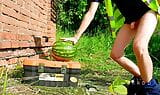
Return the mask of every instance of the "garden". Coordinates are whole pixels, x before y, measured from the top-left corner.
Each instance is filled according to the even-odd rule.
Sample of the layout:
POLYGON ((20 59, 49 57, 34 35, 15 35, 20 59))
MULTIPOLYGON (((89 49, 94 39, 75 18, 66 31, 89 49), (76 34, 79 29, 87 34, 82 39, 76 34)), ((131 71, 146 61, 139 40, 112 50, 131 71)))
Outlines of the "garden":
MULTIPOLYGON (((129 81, 133 76, 116 63, 110 58, 110 54, 114 39, 111 34, 109 26, 109 21, 107 15, 106 17, 105 4, 101 3, 96 14, 94 19, 75 46, 77 50, 75 56, 72 60, 81 63, 81 72, 79 81, 77 87, 53 87, 37 86, 33 86, 32 83, 28 84, 22 83, 22 80, 24 72, 21 61, 12 67, 8 66, 8 68, 2 67, 0 69, 0 94, 3 95, 127 95, 127 90, 125 85, 129 84, 129 81)), ((89 1, 83 0, 69 0, 63 0, 65 1, 60 0, 57 4, 57 25, 56 40, 60 40, 61 38, 74 36, 74 35, 79 27, 84 16, 89 7, 89 1)), ((160 26, 158 25, 156 30, 151 39, 149 46, 150 55, 153 61, 154 67, 154 77, 160 81, 160 44, 160 26)), ((132 47, 132 43, 125 49, 125 56, 132 60, 136 63, 136 59, 133 52, 132 47)), ((43 59, 50 60, 54 60, 52 57, 48 56, 43 59)), ((52 51, 47 51, 50 52, 52 51)))

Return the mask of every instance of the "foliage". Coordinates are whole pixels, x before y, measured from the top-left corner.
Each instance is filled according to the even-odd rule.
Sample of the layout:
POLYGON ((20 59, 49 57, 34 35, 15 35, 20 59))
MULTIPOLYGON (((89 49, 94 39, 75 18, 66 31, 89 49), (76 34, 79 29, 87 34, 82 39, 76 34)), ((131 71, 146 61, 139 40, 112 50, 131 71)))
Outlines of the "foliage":
MULTIPOLYGON (((89 66, 89 68, 93 69, 92 66, 94 66, 94 69, 107 70, 108 68, 104 66, 104 62, 105 63, 108 61, 106 60, 110 60, 110 56, 111 46, 113 42, 112 37, 110 34, 102 33, 101 34, 97 34, 94 36, 90 37, 85 35, 81 37, 81 38, 76 45, 77 49, 76 56, 74 58, 75 61, 80 61, 78 62, 84 63, 89 66), (94 65, 96 64, 100 65, 98 66, 94 65)), ((66 31, 64 32, 60 30, 58 30, 62 32, 57 32, 57 40, 64 37, 69 37, 73 34, 70 34, 70 33, 66 31)))
MULTIPOLYGON (((149 45, 149 52, 152 60, 154 64, 154 67, 160 67, 160 52, 159 54, 160 50, 160 43, 159 45, 160 41, 160 35, 156 33, 155 32, 151 38, 149 45)), ((125 52, 127 57, 132 60, 136 63, 136 58, 133 52, 133 42, 131 42, 131 44, 127 47, 126 52, 125 52)))
MULTIPOLYGON (((57 5, 58 9, 57 14, 58 14, 57 19, 57 29, 63 29, 61 30, 66 32, 65 33, 69 32, 72 35, 77 28, 78 30, 79 25, 80 25, 85 13, 86 13, 89 7, 90 1, 88 0, 63 0, 65 1, 60 0, 58 4, 57 5)), ((88 41, 92 41, 88 43, 90 44, 91 43, 97 43, 98 41, 99 37, 96 42, 96 38, 94 41, 93 33, 95 37, 97 35, 98 35, 102 33, 105 33, 109 31, 109 27, 108 29, 109 23, 106 14, 105 6, 104 2, 102 3, 101 3, 94 19, 90 25, 87 29, 86 34, 90 34, 87 36, 91 36, 91 38, 92 40, 89 39, 88 41)), ((160 37, 159 32, 158 34, 160 27, 160 23, 155 31, 158 32, 153 35, 149 44, 149 51, 155 67, 157 66, 160 67, 160 46, 160 37)), ((136 63, 136 59, 134 53, 133 54, 132 44, 130 44, 126 50, 126 57, 127 57, 132 60, 136 63)), ((95 53, 95 51, 90 48, 94 47, 91 45, 89 46, 90 50, 83 51, 86 52, 90 52, 95 53)), ((110 36, 108 39, 108 34, 105 35, 107 35, 105 39, 109 40, 109 39, 113 41, 110 36)), ((87 45, 88 44, 87 41, 83 42, 83 40, 80 40, 81 42, 87 45)), ((81 60, 89 60, 86 58, 78 59, 81 60)), ((87 40, 87 37, 83 36, 85 37, 83 38, 87 40)), ((109 47, 110 49, 111 47, 111 43, 109 47)), ((84 46, 80 48, 85 48, 84 46)), ((100 43, 103 44, 107 44, 105 43, 100 43)), ((107 56, 109 54, 108 52, 107 56)), ((97 45, 96 47, 98 48, 97 45)), ((103 55, 104 51, 102 54, 103 55)), ((86 56, 88 56, 87 54, 86 56)))
POLYGON ((156 35, 153 35, 150 42, 149 47, 150 54, 156 68, 157 66, 160 67, 160 52, 159 54, 160 50, 160 43, 159 45, 160 41, 160 35, 158 34, 154 34, 156 35))
POLYGON ((7 94, 6 91, 7 85, 8 73, 8 68, 5 73, 5 77, 3 87, 3 94, 1 95, 6 95, 7 94))
POLYGON ((7 82, 8 82, 8 71, 10 71, 6 68, 5 67, 0 67, 0 84, 3 85, 3 88, 1 88, 1 86, 0 86, 0 94, 2 94, 2 95, 7 95, 6 87, 7 88, 7 82), (1 80, 3 80, 2 82, 1 80), (1 91, 3 91, 1 92, 1 91), (2 90, 3 89, 3 90, 2 90))
MULTIPOLYGON (((57 10, 57 27, 62 29, 64 30, 69 29, 71 33, 73 31, 74 31, 78 29, 85 14, 88 10, 89 9, 90 1, 84 0, 63 0, 65 1, 60 1, 57 5, 58 9, 57 10)), ((101 3, 97 11, 94 19, 88 28, 87 31, 89 31, 90 34, 93 34, 97 32, 98 29, 100 33, 101 32, 102 32, 107 30, 108 28, 109 23, 107 21, 106 12, 104 3, 101 3)))
POLYGON ((127 93, 127 89, 124 85, 128 84, 127 85, 129 84, 129 80, 124 80, 119 77, 121 76, 119 76, 117 77, 116 78, 110 86, 108 87, 109 91, 110 92, 115 95, 119 94, 118 95, 120 94, 121 95, 126 95, 127 93))

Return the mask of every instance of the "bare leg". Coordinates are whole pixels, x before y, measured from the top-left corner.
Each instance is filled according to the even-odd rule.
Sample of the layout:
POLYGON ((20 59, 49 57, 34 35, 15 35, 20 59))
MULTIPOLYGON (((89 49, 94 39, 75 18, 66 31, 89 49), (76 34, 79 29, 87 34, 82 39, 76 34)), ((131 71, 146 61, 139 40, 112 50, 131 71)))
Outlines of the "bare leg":
POLYGON ((148 11, 140 20, 137 30, 134 41, 133 45, 133 49, 136 56, 137 60, 141 75, 142 80, 146 82, 148 82, 152 79, 153 67, 152 61, 149 55, 148 48, 148 44, 151 37, 156 27, 157 23, 157 18, 154 12, 152 11, 148 11))
POLYGON ((132 28, 131 29, 131 25, 127 24, 125 24, 120 30, 118 33, 117 37, 114 43, 111 54, 111 58, 114 60, 124 68, 135 76, 138 77, 140 76, 140 72, 138 67, 133 62, 127 58, 123 56, 124 51, 126 47, 130 42, 133 38, 135 34, 136 31, 132 28))

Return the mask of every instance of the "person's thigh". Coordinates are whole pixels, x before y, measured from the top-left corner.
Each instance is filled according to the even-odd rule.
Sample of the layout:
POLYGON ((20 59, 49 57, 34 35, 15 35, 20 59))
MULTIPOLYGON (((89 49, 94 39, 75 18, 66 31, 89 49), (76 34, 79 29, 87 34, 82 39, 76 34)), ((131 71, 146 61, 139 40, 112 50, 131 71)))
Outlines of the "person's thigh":
POLYGON ((156 27, 157 23, 157 19, 156 14, 152 11, 148 11, 141 19, 137 28, 137 31, 135 35, 134 44, 137 45, 137 44, 143 46, 141 47, 145 47, 148 48, 148 44, 151 37, 156 27))
POLYGON ((115 53, 117 57, 119 57, 123 56, 123 53, 126 47, 130 42, 133 38, 135 34, 135 31, 132 29, 131 28, 129 24, 124 24, 124 25, 120 30, 117 35, 115 42, 114 42, 112 50, 111 55, 114 54, 115 56, 115 53))
POLYGON ((148 48, 149 41, 152 35, 153 34, 157 24, 157 18, 156 14, 152 11, 148 11, 147 13, 143 15, 143 16, 140 20, 139 24, 137 28, 137 33, 136 31, 135 38, 133 44, 133 49, 137 59, 139 69, 141 73, 141 78, 142 76, 143 81, 148 82, 152 79, 153 67, 152 61, 149 55, 148 48))

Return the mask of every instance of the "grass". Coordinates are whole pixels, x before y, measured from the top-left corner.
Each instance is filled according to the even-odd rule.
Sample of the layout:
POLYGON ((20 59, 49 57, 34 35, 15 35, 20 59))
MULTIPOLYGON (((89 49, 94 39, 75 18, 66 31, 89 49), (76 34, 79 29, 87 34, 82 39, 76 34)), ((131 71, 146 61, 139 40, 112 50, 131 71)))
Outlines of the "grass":
MULTIPOLYGON (((106 34, 108 35, 102 34, 98 34, 95 36, 90 37, 85 35, 81 37, 77 44, 76 43, 77 50, 76 57, 73 59, 76 61, 80 61, 78 62, 84 63, 90 67, 94 66, 96 64, 102 65, 102 64, 107 63, 107 60, 112 60, 109 58, 112 42, 113 44, 113 40, 112 40, 110 35, 106 34)), ((72 34, 69 33, 69 31, 64 31, 66 32, 56 32, 58 33, 57 36, 57 40, 58 40, 63 37, 71 37, 72 34)), ((102 68, 97 67, 93 67, 96 69, 104 70, 106 68, 103 66, 103 69, 101 65, 100 67, 102 68)))
MULTIPOLYGON (((129 80, 132 76, 121 67, 112 60, 109 56, 113 41, 113 40, 109 34, 103 33, 102 34, 98 34, 91 36, 85 35, 84 34, 76 45, 77 49, 77 53, 75 58, 72 60, 80 62, 82 65, 82 70, 81 72, 79 86, 75 88, 71 87, 63 88, 65 87, 51 87, 37 86, 33 86, 30 84, 25 84, 21 83, 21 79, 23 76, 23 70, 22 66, 18 65, 17 64, 16 69, 13 70, 8 72, 4 68, 0 69, 0 95, 111 95, 108 91, 108 86, 118 77, 120 77, 125 80, 129 80), (86 85, 90 85, 91 86, 96 87, 97 91, 96 92, 92 91, 89 91, 86 85)), ((64 32, 57 32, 57 40, 58 40, 62 37, 70 37, 74 35, 68 32, 70 31, 66 31, 64 32)), ((160 78, 159 70, 156 66, 154 69, 154 75, 158 78, 160 78)), ((132 55, 131 50, 127 50, 128 54, 132 55)))
POLYGON ((8 78, 8 69, 6 69, 4 81, 3 88, 3 94, 1 95, 6 95, 7 82, 8 78))

